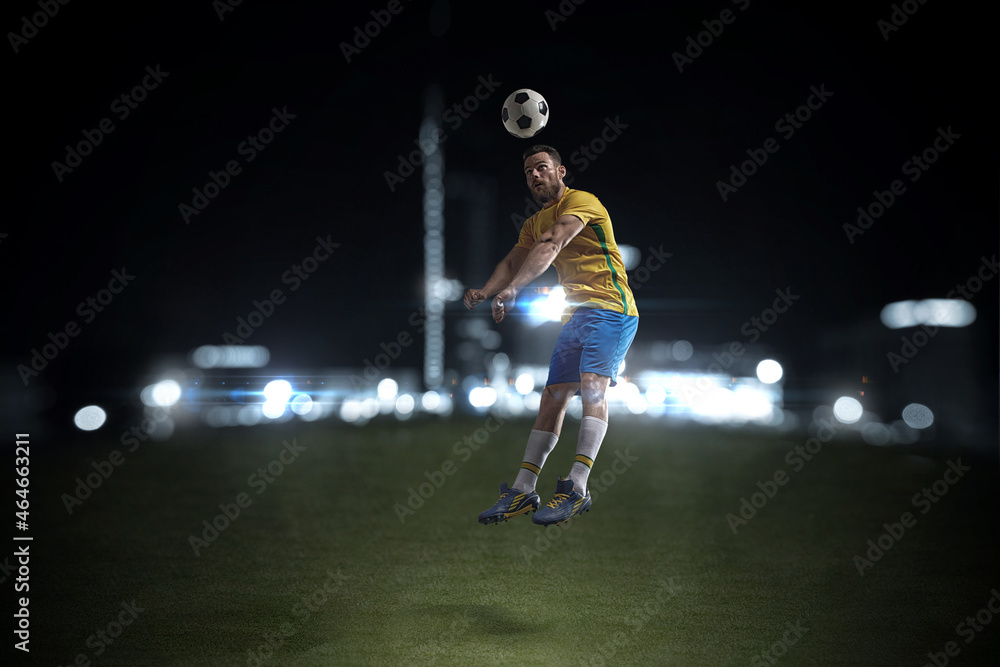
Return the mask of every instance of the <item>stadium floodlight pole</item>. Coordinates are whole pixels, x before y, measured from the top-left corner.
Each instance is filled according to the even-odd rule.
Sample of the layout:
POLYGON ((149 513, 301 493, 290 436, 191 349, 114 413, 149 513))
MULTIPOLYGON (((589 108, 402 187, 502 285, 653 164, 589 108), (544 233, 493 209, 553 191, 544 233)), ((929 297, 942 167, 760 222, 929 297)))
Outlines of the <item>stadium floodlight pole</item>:
POLYGON ((439 87, 431 85, 425 93, 425 113, 420 129, 420 149, 424 153, 423 171, 424 198, 423 203, 424 225, 425 292, 424 353, 423 376, 425 387, 430 390, 439 387, 444 383, 445 350, 444 345, 444 307, 445 303, 444 254, 444 156, 439 140, 442 135, 439 124, 443 111, 443 96, 439 87))

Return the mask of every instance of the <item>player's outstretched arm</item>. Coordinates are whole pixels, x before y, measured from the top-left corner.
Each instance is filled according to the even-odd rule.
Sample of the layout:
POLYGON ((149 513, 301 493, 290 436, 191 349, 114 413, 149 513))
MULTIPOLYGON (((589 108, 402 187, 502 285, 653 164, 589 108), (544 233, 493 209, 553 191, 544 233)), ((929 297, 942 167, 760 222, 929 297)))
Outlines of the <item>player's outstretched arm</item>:
POLYGON ((495 295, 492 306, 494 320, 499 323, 513 307, 517 295, 524 287, 537 278, 549 267, 559 253, 585 226, 581 219, 574 215, 563 215, 543 234, 535 241, 520 267, 504 288, 495 295))
POLYGON ((520 269, 529 253, 527 249, 515 246, 502 261, 497 264, 493 273, 485 285, 480 289, 470 289, 466 291, 463 300, 466 307, 470 310, 476 306, 502 290, 507 286, 520 269))

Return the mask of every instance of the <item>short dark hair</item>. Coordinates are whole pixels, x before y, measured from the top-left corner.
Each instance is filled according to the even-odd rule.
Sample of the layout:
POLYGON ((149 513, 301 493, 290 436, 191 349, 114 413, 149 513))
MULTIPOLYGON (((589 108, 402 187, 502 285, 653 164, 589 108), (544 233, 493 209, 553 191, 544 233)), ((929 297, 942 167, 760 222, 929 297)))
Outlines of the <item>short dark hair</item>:
POLYGON ((522 162, 528 159, 529 157, 538 153, 546 153, 550 155, 555 165, 558 166, 562 164, 561 156, 555 148, 551 146, 538 144, 529 148, 523 153, 522 162))

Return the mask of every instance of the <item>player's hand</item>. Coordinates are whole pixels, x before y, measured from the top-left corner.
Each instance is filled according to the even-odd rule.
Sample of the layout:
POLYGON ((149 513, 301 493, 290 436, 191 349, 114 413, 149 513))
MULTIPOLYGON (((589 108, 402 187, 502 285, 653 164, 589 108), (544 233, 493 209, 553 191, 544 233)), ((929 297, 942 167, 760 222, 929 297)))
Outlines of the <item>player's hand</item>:
POLYGON ((481 290, 477 289, 468 289, 464 295, 463 301, 466 307, 470 310, 487 299, 487 294, 481 290))
POLYGON ((495 322, 500 323, 513 308, 517 294, 516 290, 508 288, 498 293, 493 299, 492 304, 492 312, 495 322))

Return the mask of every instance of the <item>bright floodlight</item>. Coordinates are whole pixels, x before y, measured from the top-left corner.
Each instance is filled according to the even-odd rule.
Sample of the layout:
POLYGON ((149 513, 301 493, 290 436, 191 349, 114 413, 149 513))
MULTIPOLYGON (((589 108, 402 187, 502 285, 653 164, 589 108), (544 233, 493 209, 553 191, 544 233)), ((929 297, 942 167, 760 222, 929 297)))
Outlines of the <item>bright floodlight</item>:
POLYGON ((887 328, 895 329, 922 325, 952 327, 965 327, 976 320, 976 310, 973 304, 963 299, 926 299, 919 301, 910 300, 891 303, 885 306, 880 313, 880 319, 887 328))
POLYGON ((378 383, 377 390, 377 394, 379 399, 387 401, 395 399, 398 391, 398 383, 394 380, 390 378, 385 378, 378 383))
POLYGON ((715 387, 703 396, 699 396, 692 407, 696 417, 704 421, 717 423, 731 420, 735 416, 734 393, 730 389, 723 387, 715 387))
POLYGON ((421 405, 424 410, 431 412, 436 411, 441 404, 441 395, 437 392, 433 390, 429 390, 422 395, 421 400, 421 405))
POLYGON ((313 407, 313 402, 311 398, 308 394, 298 394, 291 400, 290 407, 294 413, 301 416, 309 413, 313 407))
POLYGON ((492 387, 476 387, 471 390, 469 394, 469 401, 472 406, 478 408, 487 408, 493 405, 497 399, 497 393, 492 387))
POLYGON ((174 404, 179 400, 181 393, 181 387, 175 380, 164 380, 153 385, 150 395, 155 406, 170 406, 174 404))
POLYGON ((415 405, 415 400, 413 396, 409 394, 403 394, 398 396, 395 403, 395 410, 402 415, 408 415, 413 412, 415 405))
POLYGON ((734 412, 740 418, 766 424, 772 420, 774 410, 774 406, 768 393, 764 390, 743 386, 733 392, 734 400, 734 412))
POLYGON ((860 402, 856 398, 844 396, 837 399, 833 407, 834 416, 842 423, 849 424, 859 421, 863 412, 863 408, 860 402))
POLYGON ((527 395, 534 389, 535 385, 534 379, 532 375, 528 373, 521 373, 516 379, 514 385, 517 392, 522 395, 527 395))
POLYGON ((769 384, 774 383, 781 379, 783 372, 781 365, 776 360, 767 359, 760 362, 757 367, 756 372, 759 379, 763 382, 769 384))
POLYGON ((283 405, 288 401, 292 394, 292 388, 289 382, 285 380, 275 380, 268 383, 264 388, 263 393, 267 402, 283 405))
POLYGON ((566 303, 565 298, 565 291, 561 285, 551 288, 548 294, 541 298, 531 301, 526 304, 526 311, 531 322, 537 325, 546 322, 557 322, 561 321, 565 308, 566 303))
POLYGON ((639 265, 641 258, 641 251, 636 247, 625 244, 618 244, 619 253, 626 271, 631 271, 639 265))
POLYGON ((211 345, 204 345, 195 349, 190 355, 192 362, 196 367, 205 369, 218 368, 253 368, 265 366, 269 360, 269 352, 267 348, 262 346, 228 345, 215 346, 211 345))
POLYGON ((922 429, 930 427, 934 420, 934 416, 931 410, 926 406, 916 403, 911 403, 904 408, 902 412, 902 417, 905 424, 915 429, 922 429))
POLYGON ((80 429, 86 431, 92 431, 101 427, 106 422, 106 414, 103 409, 95 405, 91 405, 82 408, 75 413, 73 420, 75 425, 80 429))
POLYGON ((355 399, 348 399, 342 404, 340 412, 341 419, 347 422, 354 422, 361 418, 362 408, 361 402, 355 399))
POLYGON ((666 400, 667 394, 666 389, 662 386, 658 384, 653 384, 648 387, 645 393, 645 398, 648 404, 657 405, 662 404, 666 400))
POLYGON ((277 419, 283 415, 285 411, 285 403, 276 401, 266 401, 261 407, 261 413, 266 417, 270 419, 277 419))

